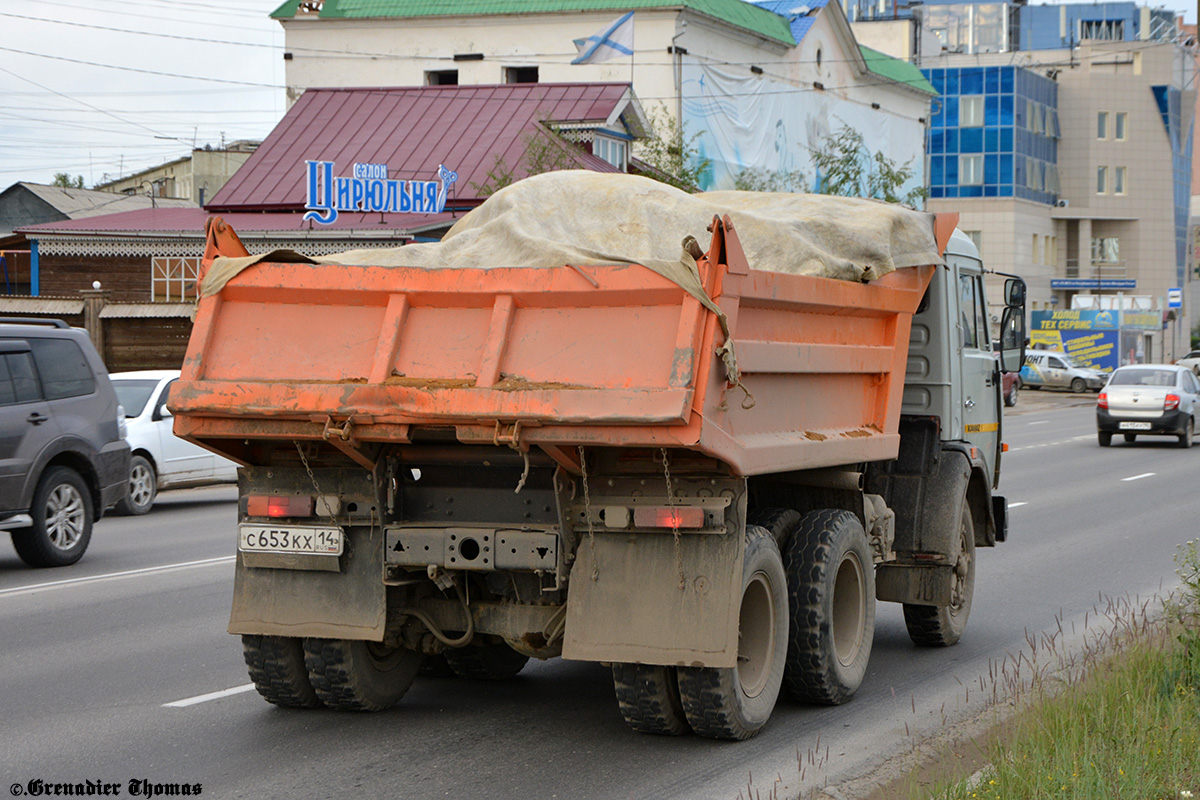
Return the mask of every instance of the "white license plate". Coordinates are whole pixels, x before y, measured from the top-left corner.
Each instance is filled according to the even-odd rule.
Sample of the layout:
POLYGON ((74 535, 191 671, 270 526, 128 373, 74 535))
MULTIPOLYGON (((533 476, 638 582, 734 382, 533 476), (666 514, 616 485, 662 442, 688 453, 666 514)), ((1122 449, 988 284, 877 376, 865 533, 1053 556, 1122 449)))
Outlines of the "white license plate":
POLYGON ((343 551, 343 534, 338 528, 252 525, 241 525, 239 529, 239 550, 246 552, 259 552, 326 555, 340 556, 343 551))
POLYGON ((1127 422, 1120 422, 1118 427, 1122 430, 1150 430, 1152 427, 1151 423, 1147 422, 1127 422))

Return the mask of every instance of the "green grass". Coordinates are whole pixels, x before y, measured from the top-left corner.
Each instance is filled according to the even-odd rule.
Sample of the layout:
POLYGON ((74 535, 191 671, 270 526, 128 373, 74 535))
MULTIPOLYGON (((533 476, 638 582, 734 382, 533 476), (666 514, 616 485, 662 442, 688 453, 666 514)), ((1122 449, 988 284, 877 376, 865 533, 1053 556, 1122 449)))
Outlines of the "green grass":
POLYGON ((1182 546, 1176 560, 1185 587, 1166 606, 1166 613, 1155 622, 1136 626, 1089 662, 1088 669, 1061 687, 1036 682, 1021 699, 1021 709, 999 730, 985 749, 989 764, 972 777, 933 787, 912 787, 912 797, 958 800, 1088 800, 1116 798, 1173 800, 1192 796, 1200 800, 1200 568, 1200 543, 1194 541, 1182 546))

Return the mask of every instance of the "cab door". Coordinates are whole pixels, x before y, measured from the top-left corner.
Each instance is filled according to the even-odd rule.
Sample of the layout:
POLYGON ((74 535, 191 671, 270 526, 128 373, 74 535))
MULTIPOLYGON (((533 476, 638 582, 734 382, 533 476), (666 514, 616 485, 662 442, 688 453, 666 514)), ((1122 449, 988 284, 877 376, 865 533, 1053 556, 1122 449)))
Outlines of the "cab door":
POLYGON ((978 456, 984 461, 986 473, 995 476, 1000 442, 999 408, 1001 391, 999 365, 991 346, 982 273, 960 265, 958 269, 958 295, 961 341, 961 373, 960 391, 964 429, 963 439, 978 449, 978 456))

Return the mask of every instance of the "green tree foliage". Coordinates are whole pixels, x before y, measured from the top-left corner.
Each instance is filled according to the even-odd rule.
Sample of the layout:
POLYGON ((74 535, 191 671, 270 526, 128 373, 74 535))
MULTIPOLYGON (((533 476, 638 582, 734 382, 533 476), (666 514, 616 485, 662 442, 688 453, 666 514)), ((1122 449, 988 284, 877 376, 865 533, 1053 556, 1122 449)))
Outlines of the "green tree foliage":
POLYGON ((819 147, 811 150, 813 159, 820 180, 819 193, 832 195, 875 198, 889 202, 915 205, 926 197, 925 187, 917 187, 902 195, 900 189, 914 174, 911 160, 901 166, 880 151, 871 154, 859 132, 848 126, 843 126, 819 147))
POLYGON ((735 178, 735 189, 745 191, 804 193, 808 191, 809 181, 807 174, 801 171, 788 171, 782 172, 760 167, 754 167, 743 170, 735 178))
POLYGON ((51 185, 63 188, 69 188, 84 189, 84 180, 82 176, 78 175, 73 178, 66 172, 55 174, 51 185))
POLYGON ((559 127, 545 119, 539 122, 540 130, 523 134, 525 149, 516 167, 510 167, 502 154, 495 154, 492 168, 486 174, 486 178, 482 184, 472 182, 473 188, 484 198, 515 182, 517 171, 532 175, 578 167, 575 146, 564 140, 559 127))
POLYGON ((634 144, 635 156, 648 167, 643 173, 647 176, 689 192, 698 190, 702 177, 711 165, 711 160, 700 156, 696 142, 700 132, 686 136, 682 126, 661 104, 648 113, 653 131, 651 136, 634 144))

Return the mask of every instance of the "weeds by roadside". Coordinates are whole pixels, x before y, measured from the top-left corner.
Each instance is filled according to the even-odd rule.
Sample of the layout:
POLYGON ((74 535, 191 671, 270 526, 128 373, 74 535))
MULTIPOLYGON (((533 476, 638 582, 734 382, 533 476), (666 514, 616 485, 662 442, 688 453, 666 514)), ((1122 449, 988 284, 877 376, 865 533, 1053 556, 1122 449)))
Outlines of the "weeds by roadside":
POLYGON ((1034 679, 1021 696, 1021 709, 987 750, 991 764, 968 779, 934 788, 912 786, 912 797, 945 800, 1017 800, 1051 798, 1090 800, 1094 798, 1200 798, 1200 539, 1181 545, 1175 559, 1183 587, 1164 602, 1164 615, 1144 615, 1118 625, 1104 647, 1092 650, 1079 664, 1064 664, 1058 673, 1065 685, 1034 679))

